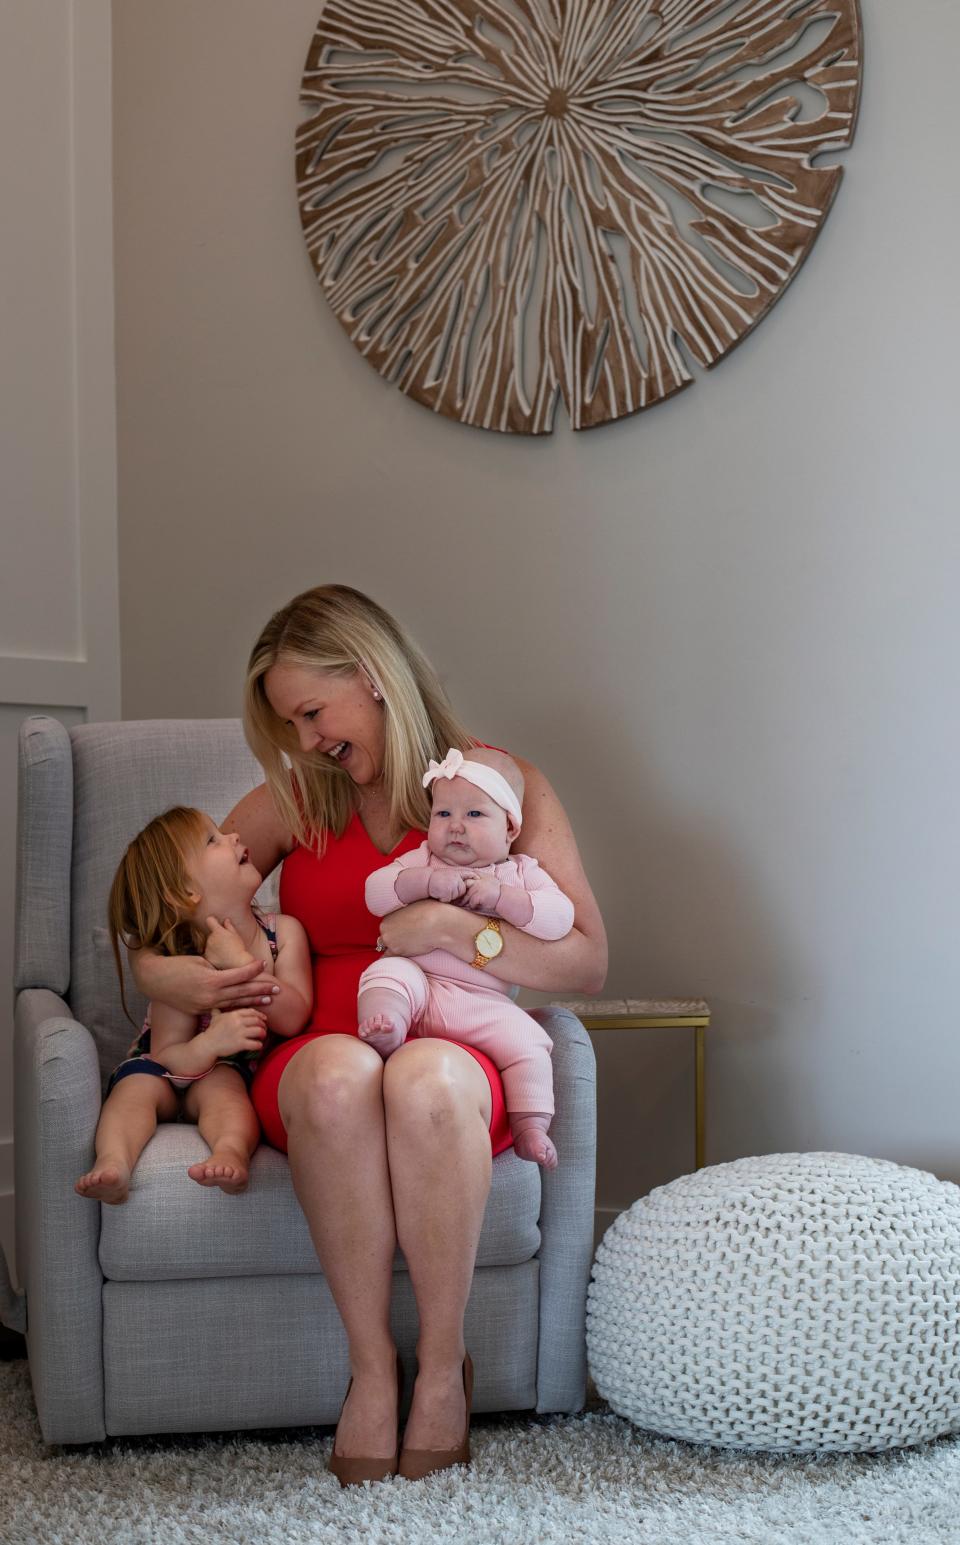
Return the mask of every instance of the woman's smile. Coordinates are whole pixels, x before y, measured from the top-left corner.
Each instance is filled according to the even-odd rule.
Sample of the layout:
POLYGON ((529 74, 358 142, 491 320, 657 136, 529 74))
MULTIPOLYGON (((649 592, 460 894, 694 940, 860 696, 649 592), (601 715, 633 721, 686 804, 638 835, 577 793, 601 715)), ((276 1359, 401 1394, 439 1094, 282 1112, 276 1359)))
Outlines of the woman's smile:
POLYGON ((365 785, 376 781, 382 773, 384 750, 383 710, 375 700, 362 672, 339 674, 280 661, 265 674, 264 686, 268 700, 277 716, 295 733, 301 752, 321 755, 345 770, 356 784, 365 785))

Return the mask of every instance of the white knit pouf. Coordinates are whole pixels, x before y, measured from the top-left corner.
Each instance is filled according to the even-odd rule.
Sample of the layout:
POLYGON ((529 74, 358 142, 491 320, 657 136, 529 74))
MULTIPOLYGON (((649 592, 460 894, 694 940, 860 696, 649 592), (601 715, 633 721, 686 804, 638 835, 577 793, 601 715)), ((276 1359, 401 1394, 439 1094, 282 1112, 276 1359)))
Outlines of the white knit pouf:
POLYGON ((706 1168, 655 1190, 618 1217, 599 1245, 589 1292, 587 1340, 590 1369, 599 1392, 619 1414, 654 1432, 713 1445, 784 1451, 866 1451, 902 1446, 960 1430, 960 1187, 913 1168, 851 1154, 773 1154, 706 1168))

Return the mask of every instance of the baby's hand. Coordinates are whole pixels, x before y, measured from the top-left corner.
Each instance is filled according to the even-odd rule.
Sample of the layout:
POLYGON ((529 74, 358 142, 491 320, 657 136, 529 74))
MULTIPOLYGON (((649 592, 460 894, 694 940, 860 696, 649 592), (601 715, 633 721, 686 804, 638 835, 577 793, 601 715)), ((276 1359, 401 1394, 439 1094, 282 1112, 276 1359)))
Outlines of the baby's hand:
POLYGON ((466 891, 462 904, 467 909, 489 915, 496 915, 501 891, 500 881, 490 876, 468 875, 466 879, 466 891))
POLYGON ((211 1049, 219 1057, 226 1057, 248 1052, 257 1053, 262 1050, 267 1031, 266 1017, 258 1010, 248 1008, 217 1014, 206 1032, 211 1049))
POLYGON ((222 925, 217 918, 211 916, 206 919, 206 925, 209 931, 203 957, 217 969, 228 969, 248 964, 255 958, 248 951, 237 933, 232 922, 228 917, 222 925))
POLYGON ((466 885, 464 878, 454 869, 436 869, 430 871, 429 888, 429 897, 442 902, 452 903, 457 901, 464 896, 466 885))

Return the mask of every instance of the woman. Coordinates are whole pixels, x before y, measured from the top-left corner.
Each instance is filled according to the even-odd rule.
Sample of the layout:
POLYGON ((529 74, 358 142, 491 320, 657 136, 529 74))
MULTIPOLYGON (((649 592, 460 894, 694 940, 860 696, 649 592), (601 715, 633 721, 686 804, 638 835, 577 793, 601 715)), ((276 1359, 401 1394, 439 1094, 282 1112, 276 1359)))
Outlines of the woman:
MULTIPOLYGON (((419 1310, 418 1369, 398 1473, 413 1478, 466 1458, 469 1412, 463 1320, 491 1178, 491 1157, 510 1144, 499 1074, 483 1054, 439 1039, 412 1039, 385 1062, 356 1036, 358 978, 380 947, 410 957, 440 947, 473 962, 482 918, 453 905, 427 900, 400 909, 378 923, 364 909, 366 874, 422 841, 430 806, 420 780, 429 760, 476 743, 455 717, 430 666, 392 618, 367 597, 345 586, 324 586, 298 597, 269 621, 250 656, 244 728, 268 780, 240 801, 223 826, 237 832, 263 875, 284 859, 280 907, 305 924, 314 954, 315 1011, 307 1032, 275 1047, 261 1062, 251 1095, 269 1141, 288 1151, 294 1187, 347 1333, 352 1377, 337 1429, 331 1466, 344 1484, 397 1471, 398 1366, 389 1324, 392 1265, 397 1241, 404 1252, 419 1310)), ((561 804, 540 771, 520 760, 524 776, 523 849, 541 863, 575 904, 574 929, 561 941, 544 943, 503 924, 503 950, 486 968, 510 983, 546 991, 598 992, 607 971, 604 929, 561 804)), ((273 985, 250 967, 213 974, 202 959, 139 957, 135 972, 142 991, 195 1013, 254 1002, 273 985)))

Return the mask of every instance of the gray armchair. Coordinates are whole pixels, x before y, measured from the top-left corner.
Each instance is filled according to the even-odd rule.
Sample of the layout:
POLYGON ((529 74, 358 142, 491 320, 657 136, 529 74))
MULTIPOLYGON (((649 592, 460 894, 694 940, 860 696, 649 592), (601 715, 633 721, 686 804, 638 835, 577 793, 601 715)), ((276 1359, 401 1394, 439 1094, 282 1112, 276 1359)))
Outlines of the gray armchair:
MULTIPOLYGON (((195 1126, 162 1125, 141 1159, 127 1205, 105 1208, 75 1196, 72 1182, 90 1163, 104 1080, 129 1043, 104 921, 108 886, 125 844, 155 813, 177 802, 198 805, 220 819, 260 777, 236 721, 166 721, 88 725, 69 731, 50 717, 25 720, 20 739, 15 1060, 16 1246, 24 1300, 7 1307, 7 1320, 25 1319, 32 1383, 46 1441, 77 1444, 116 1435, 334 1423, 348 1378, 345 1336, 291 1188, 286 1158, 264 1144, 254 1157, 250 1189, 238 1198, 195 1186, 184 1170, 206 1151, 195 1126)), ((474 1409, 571 1412, 584 1403, 584 1302, 592 1252, 595 1133, 595 1066, 589 1038, 572 1013, 548 1009, 536 1012, 554 1041, 558 1170, 548 1174, 508 1153, 497 1158, 465 1329, 477 1368, 474 1409)), ((400 1351, 409 1364, 416 1337, 416 1310, 404 1262, 398 1253, 392 1312, 400 1351)), ((134 1018, 143 1005, 131 981, 127 990, 134 1018)))

